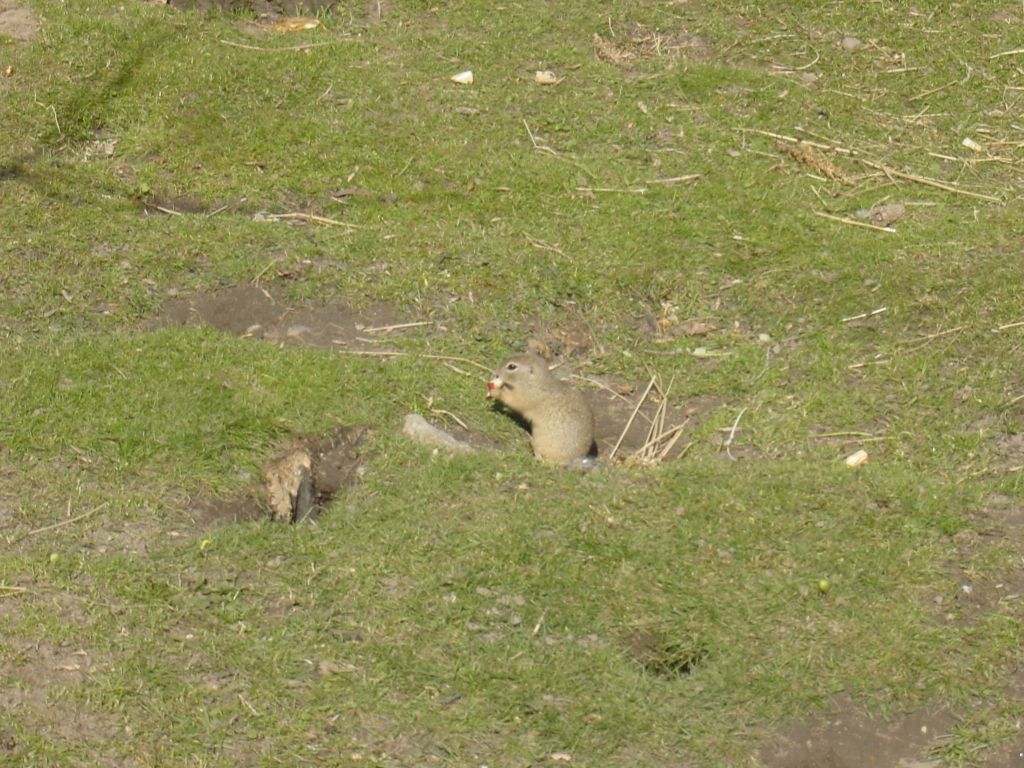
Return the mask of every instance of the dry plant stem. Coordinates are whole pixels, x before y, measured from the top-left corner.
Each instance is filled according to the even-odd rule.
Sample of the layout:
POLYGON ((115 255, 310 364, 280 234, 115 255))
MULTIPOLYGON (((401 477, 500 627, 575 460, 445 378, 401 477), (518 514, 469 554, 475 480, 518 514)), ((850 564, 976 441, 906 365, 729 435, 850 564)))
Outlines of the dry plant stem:
POLYGON ((859 151, 836 145, 802 140, 791 136, 755 129, 741 129, 745 132, 752 133, 787 142, 798 144, 802 142, 816 148, 832 151, 848 156, 869 167, 882 172, 892 179, 898 178, 952 193, 1002 204, 1002 198, 961 189, 955 186, 933 179, 896 170, 878 162, 860 156, 859 151))
POLYGON ((730 447, 733 442, 741 419, 748 408, 744 407, 739 412, 732 426, 729 431, 729 434, 723 445, 729 458, 734 461, 737 459, 731 455, 730 447))
POLYGON ((454 421, 462 428, 469 431, 469 428, 465 422, 452 412, 442 409, 431 409, 431 413, 449 417, 454 421))
POLYGON ((683 429, 687 426, 689 420, 688 418, 681 423, 667 430, 660 432, 652 437, 643 445, 632 453, 634 458, 642 458, 646 452, 653 448, 664 441, 669 440, 668 444, 661 450, 660 455, 663 458, 680 437, 683 429))
POLYGON ((169 215, 179 216, 183 215, 182 212, 157 205, 151 206, 156 210, 169 215))
MULTIPOLYGON (((628 398, 601 382, 595 379, 573 373, 573 378, 588 382, 599 388, 604 390, 614 397, 619 399, 626 403, 630 402, 628 398)), ((640 414, 642 418, 648 419, 644 414, 640 414)))
POLYGON ((539 618, 532 631, 532 636, 536 636, 541 630, 544 624, 545 619, 546 615, 546 608, 541 614, 539 618))
POLYGON ((822 439, 840 437, 873 437, 872 433, 853 431, 840 431, 838 432, 823 433, 817 434, 812 434, 808 436, 811 439, 822 439))
POLYGON ((544 152, 571 164, 584 172, 589 177, 593 178, 595 175, 591 170, 579 162, 561 155, 555 150, 549 146, 539 143, 530 128, 525 118, 523 122, 534 149, 544 152))
POLYGON ((475 375, 463 370, 457 366, 450 362, 444 360, 443 365, 453 371, 459 374, 467 377, 477 379, 476 375, 475 375))
POLYGON ((848 366, 849 371, 875 365, 887 365, 892 361, 888 359, 883 359, 881 360, 869 361, 852 364, 848 366))
POLYGON ((839 321, 844 323, 871 317, 888 311, 888 307, 882 307, 866 313, 862 313, 854 316, 843 318, 839 321))
POLYGON ((251 279, 251 284, 258 285, 261 279, 275 264, 279 263, 282 259, 278 257, 273 259, 258 273, 251 279))
POLYGON ((919 176, 895 170, 879 163, 862 158, 855 158, 861 163, 881 171, 889 176, 899 178, 952 193, 1002 204, 1003 200, 995 196, 964 190, 946 183, 926 177, 919 176))
MULTIPOLYGON (((76 523, 89 517, 105 507, 109 506, 109 502, 105 502, 86 512, 69 519, 40 528, 32 530, 25 534, 25 537, 33 536, 76 523)), ((70 499, 67 507, 70 509, 70 499)))
POLYGON ((362 329, 364 333, 388 333, 395 330, 424 326, 433 324, 433 321, 418 321, 414 322, 410 322, 362 329))
POLYGON ((545 241, 533 237, 527 233, 524 233, 524 235, 530 245, 538 249, 551 251, 563 256, 565 255, 561 249, 545 241))
POLYGON ((596 187, 577 186, 576 191, 588 193, 628 193, 645 194, 648 192, 647 188, 642 187, 638 188, 618 188, 596 187))
POLYGON ((1024 394, 1022 394, 1010 400, 1008 404, 1010 405, 1014 405, 1019 402, 1023 400, 1024 400, 1024 394))
POLYGON ((609 455, 608 460, 611 461, 615 456, 622 442, 633 423, 643 404, 646 400, 655 384, 656 377, 652 377, 643 394, 637 403, 612 450, 609 455))
POLYGON ((992 330, 997 333, 1003 331, 1020 327, 1024 327, 1024 321, 1018 321, 1011 323, 1002 325, 992 330))
POLYGON ((286 220, 300 220, 332 226, 339 226, 354 229, 363 228, 358 225, 340 221, 316 215, 299 212, 294 213, 276 214, 269 214, 265 215, 266 219, 271 221, 286 220))
POLYGON ((343 40, 337 40, 293 46, 271 47, 263 47, 234 42, 221 39, 219 43, 232 47, 248 50, 267 52, 304 51, 308 49, 336 44, 343 40))
POLYGON ((701 178, 701 174, 689 174, 680 176, 668 178, 650 179, 645 181, 644 183, 654 185, 672 185, 694 181, 701 178))
POLYGON ((990 60, 998 58, 1003 57, 1018 55, 1024 54, 1024 48, 1020 48, 1002 52, 994 54, 989 57, 990 60))
POLYGON ((816 211, 814 215, 848 225, 884 232, 893 233, 897 232, 896 228, 879 226, 867 222, 863 222, 841 217, 823 212, 816 211))
MULTIPOLYGON (((663 461, 674 447, 676 443, 681 436, 683 432, 678 432, 658 456, 656 460, 658 462, 663 461)), ((684 458, 695 443, 692 441, 689 443, 683 447, 676 459, 678 460, 684 458)))
POLYGON ((918 344, 922 346, 935 339, 936 339, 963 331, 967 327, 962 325, 951 329, 934 333, 913 339, 896 342, 902 344, 918 344))

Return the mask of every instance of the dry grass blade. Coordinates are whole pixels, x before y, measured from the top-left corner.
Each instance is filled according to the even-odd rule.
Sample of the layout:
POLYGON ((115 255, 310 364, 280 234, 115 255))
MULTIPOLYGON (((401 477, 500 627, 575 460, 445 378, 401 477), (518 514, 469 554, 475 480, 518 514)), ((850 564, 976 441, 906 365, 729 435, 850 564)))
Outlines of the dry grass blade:
POLYGON ((888 176, 902 179, 956 194, 1002 204, 1004 202, 1001 198, 994 196, 962 189, 953 185, 930 178, 899 171, 880 163, 863 158, 857 158, 861 163, 884 173, 888 176))
POLYGON ((656 377, 652 377, 650 381, 642 395, 638 401, 625 425, 608 458, 609 461, 613 460, 626 435, 634 422, 638 413, 655 385, 656 377))
POLYGON ((309 49, 331 45, 341 42, 343 40, 336 40, 291 46, 285 46, 265 47, 246 44, 220 39, 219 43, 232 47, 248 50, 264 52, 301 52, 309 49))
POLYGON ((389 325, 366 328, 362 329, 364 333, 389 333, 393 331, 398 330, 429 325, 433 325, 433 321, 416 321, 389 325))
MULTIPOLYGON (((666 429, 666 424, 669 408, 669 395, 675 379, 670 381, 668 387, 663 390, 657 380, 657 376, 654 376, 638 406, 642 406, 652 390, 657 392, 660 398, 658 406, 650 422, 644 443, 627 457, 626 462, 652 466, 663 462, 670 454, 682 435, 685 428, 689 422, 689 416, 682 422, 666 429)), ((629 429, 629 423, 623 433, 629 429)), ((682 455, 688 451, 688 445, 682 455)))
POLYGON ((294 213, 274 214, 264 214, 260 215, 260 220, 271 221, 276 221, 299 220, 331 226, 338 226, 353 229, 359 229, 361 226, 317 215, 300 212, 292 212, 294 213))
MULTIPOLYGON (((99 511, 108 506, 110 502, 105 502, 86 512, 69 519, 36 529, 32 530, 25 534, 25 537, 32 536, 58 529, 65 526, 71 525, 87 518, 99 511)), ((70 509, 70 499, 67 507, 70 509)))
POLYGON ((630 455, 629 461, 647 464, 657 464, 661 462, 667 457, 682 435, 685 428, 689 422, 689 417, 682 422, 666 430, 662 430, 650 437, 646 443, 630 455))
POLYGON ((834 221, 848 225, 889 233, 894 233, 898 232, 895 228, 886 226, 880 226, 866 222, 859 221, 834 215, 825 212, 815 211, 815 215, 834 221))

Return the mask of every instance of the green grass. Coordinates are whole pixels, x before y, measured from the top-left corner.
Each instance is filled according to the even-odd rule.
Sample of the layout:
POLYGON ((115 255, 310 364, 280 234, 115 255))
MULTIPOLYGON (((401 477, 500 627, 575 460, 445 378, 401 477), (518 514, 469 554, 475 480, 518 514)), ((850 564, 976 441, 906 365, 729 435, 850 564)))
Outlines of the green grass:
POLYGON ((1020 509, 1022 456, 1000 446, 1021 424, 1020 328, 994 329, 1020 320, 1021 156, 1019 56, 1007 56, 1020 9, 998 2, 932 9, 892 1, 855 7, 832 3, 394 3, 379 26, 366 24, 361 2, 338 8, 317 31, 289 36, 253 31, 248 19, 133 3, 38 1, 43 31, 28 45, 1 40, 0 120, 11 140, 0 147, 0 517, 8 551, 0 565, 0 586, 0 682, 28 702, 0 713, 11 765, 529 765, 569 752, 576 766, 744 765, 781 724, 822 711, 840 691, 873 714, 946 704, 963 718, 938 751, 950 765, 971 765, 1011 738, 1024 711, 1007 682, 1020 667, 1021 630, 1014 600, 965 605, 961 583, 1018 585, 1019 544, 983 516, 997 493, 1020 509), (613 467, 582 477, 535 464, 517 427, 482 404, 482 386, 416 351, 494 362, 532 336, 582 325, 594 338, 574 362, 584 373, 637 381, 657 370, 680 401, 706 394, 719 398, 684 460, 648 470, 613 467), (436 321, 394 343, 410 355, 389 361, 265 344, 192 328, 151 329, 150 319, 172 294, 278 278, 294 301, 392 302, 404 317, 436 321), (196 528, 188 499, 245 492, 274 448, 292 433, 321 431, 338 422, 372 425, 365 477, 314 524, 286 529, 259 522, 196 528), (468 458, 436 458, 397 435, 402 415, 431 401, 503 446, 468 458), (847 155, 830 155, 857 186, 817 178, 757 130, 836 144, 889 167, 999 198, 998 204, 875 173, 847 155), (638 632, 695 661, 684 675, 645 670, 627 650, 638 632), (908 204, 894 235, 825 220, 816 211, 852 218, 881 200, 908 204), (651 336, 644 319, 670 313, 714 326, 707 337, 651 336), (350 223, 354 229, 256 221, 253 215, 303 210, 350 223), (594 55, 594 34, 638 57, 619 67, 594 55), (731 462, 715 444, 743 410, 731 462), (566 79, 551 88, 534 84, 533 70, 550 68, 566 79), (266 48, 325 42, 304 52, 239 49, 223 40, 266 48), (841 459, 863 446, 871 459, 854 472, 841 459), (179 216, 156 213, 179 200, 199 209, 179 216), (463 68, 477 73, 473 87, 447 80, 463 68), (657 31, 666 47, 657 55, 642 41, 657 31), (338 203, 330 194, 348 186, 363 192, 338 203), (848 53, 838 43, 847 34, 865 42, 848 53), (656 183, 696 172, 695 184, 656 183), (843 319, 886 307, 863 323, 843 319), (701 46, 672 49, 695 34, 701 46))

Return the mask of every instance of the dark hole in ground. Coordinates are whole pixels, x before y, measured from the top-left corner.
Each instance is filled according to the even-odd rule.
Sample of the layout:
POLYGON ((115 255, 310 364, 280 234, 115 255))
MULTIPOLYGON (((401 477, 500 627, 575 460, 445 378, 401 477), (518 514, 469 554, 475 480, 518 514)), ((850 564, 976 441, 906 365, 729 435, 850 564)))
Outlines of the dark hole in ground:
POLYGON ((655 630, 639 630, 629 635, 626 639, 627 652, 640 666, 646 673, 663 678, 675 678, 690 674, 708 655, 708 649, 698 637, 674 638, 655 630))

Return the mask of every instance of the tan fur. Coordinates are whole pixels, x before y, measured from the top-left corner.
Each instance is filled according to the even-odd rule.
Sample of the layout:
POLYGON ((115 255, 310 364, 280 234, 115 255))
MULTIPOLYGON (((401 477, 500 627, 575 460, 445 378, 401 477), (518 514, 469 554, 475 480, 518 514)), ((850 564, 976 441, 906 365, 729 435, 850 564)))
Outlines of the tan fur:
POLYGON ((539 459, 566 465, 576 462, 589 453, 594 443, 594 417, 590 405, 582 394, 554 376, 543 359, 535 354, 530 353, 511 356, 496 370, 489 384, 490 396, 521 415, 531 424, 533 452, 539 459))

